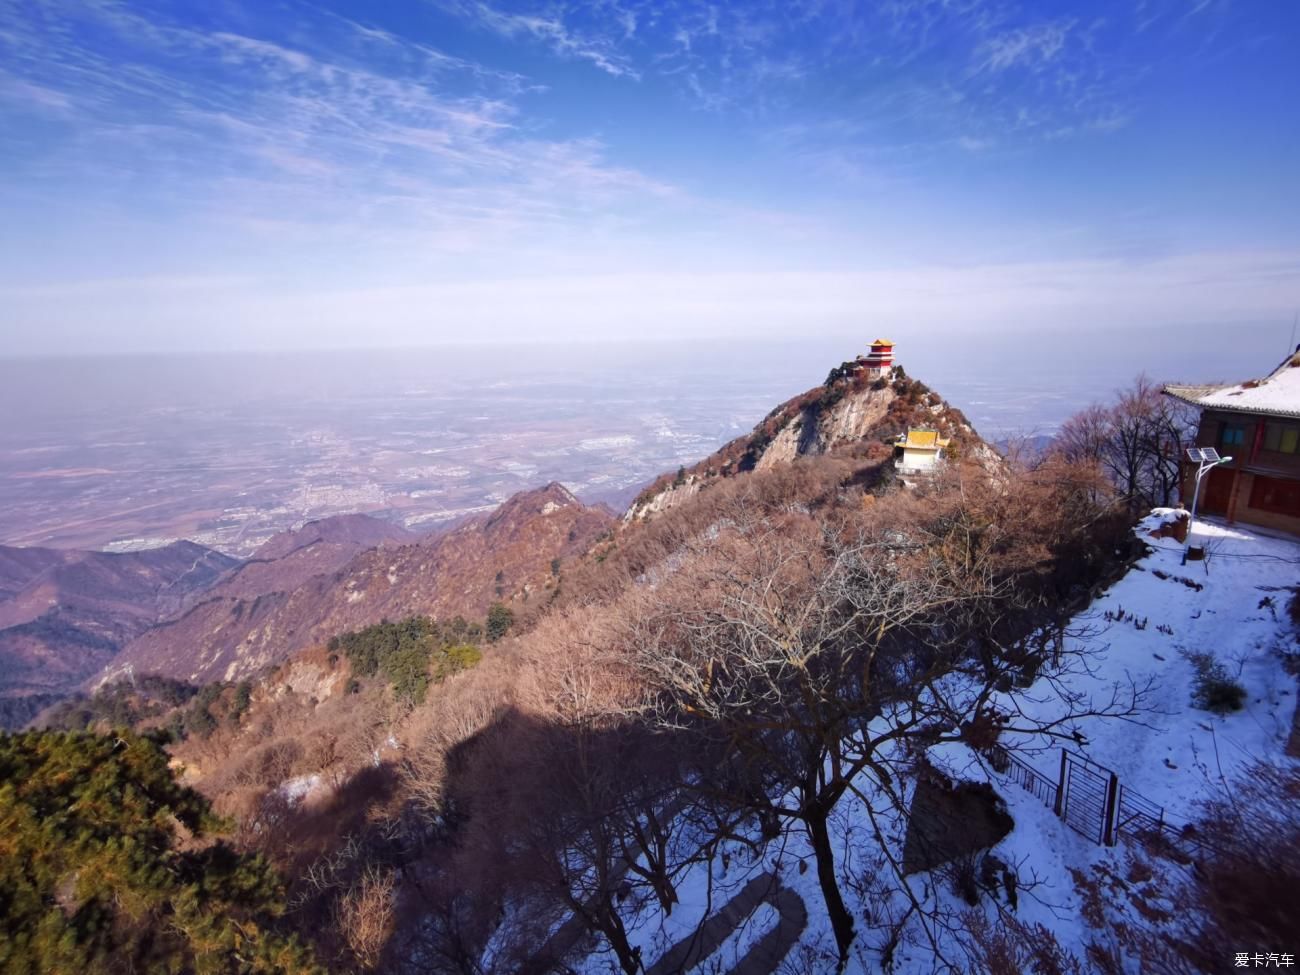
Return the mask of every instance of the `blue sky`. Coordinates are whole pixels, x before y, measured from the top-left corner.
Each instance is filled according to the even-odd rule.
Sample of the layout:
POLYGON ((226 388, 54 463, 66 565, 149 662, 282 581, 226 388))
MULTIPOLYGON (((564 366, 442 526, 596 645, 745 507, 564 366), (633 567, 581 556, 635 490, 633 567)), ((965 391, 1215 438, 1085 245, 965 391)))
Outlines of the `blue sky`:
POLYGON ((101 0, 0 0, 0 354, 403 345, 449 342, 1034 329, 1288 322, 1300 301, 1300 110, 1300 5, 1282 0, 1167 0, 1022 4, 977 0, 715 4, 687 2, 482 3, 465 0, 168 3, 101 0))

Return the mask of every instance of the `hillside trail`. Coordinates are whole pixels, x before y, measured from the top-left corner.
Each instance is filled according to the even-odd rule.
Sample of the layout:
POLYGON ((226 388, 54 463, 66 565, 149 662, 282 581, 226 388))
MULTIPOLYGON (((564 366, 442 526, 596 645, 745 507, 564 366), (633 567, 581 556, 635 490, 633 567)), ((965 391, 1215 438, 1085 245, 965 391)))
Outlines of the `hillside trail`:
POLYGON ((778 923, 752 945, 748 951, 730 971, 729 975, 771 975, 802 934, 807 921, 807 910, 797 891, 782 887, 775 874, 766 872, 749 881, 739 892, 703 923, 695 933, 679 942, 647 969, 647 975, 675 975, 688 971, 713 954, 753 913, 764 902, 771 904, 778 912, 778 923))

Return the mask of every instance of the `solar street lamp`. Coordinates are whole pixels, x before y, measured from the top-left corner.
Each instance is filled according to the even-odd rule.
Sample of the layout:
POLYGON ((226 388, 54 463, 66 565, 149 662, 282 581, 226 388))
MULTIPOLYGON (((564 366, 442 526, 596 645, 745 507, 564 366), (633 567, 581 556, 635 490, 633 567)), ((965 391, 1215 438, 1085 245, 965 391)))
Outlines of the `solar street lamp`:
POLYGON ((1214 468, 1232 462, 1232 457, 1221 457, 1214 447, 1188 447, 1185 453, 1190 462, 1198 464, 1193 500, 1188 526, 1188 533, 1181 564, 1186 564, 1191 544, 1192 531, 1197 510, 1202 479, 1214 468))

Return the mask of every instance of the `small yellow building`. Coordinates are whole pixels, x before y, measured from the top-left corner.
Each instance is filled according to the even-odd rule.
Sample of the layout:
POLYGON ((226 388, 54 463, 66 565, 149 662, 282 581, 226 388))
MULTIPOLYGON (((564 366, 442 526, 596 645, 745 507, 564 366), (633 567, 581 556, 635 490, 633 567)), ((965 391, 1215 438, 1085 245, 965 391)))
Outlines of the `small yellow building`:
POLYGON ((932 471, 938 466, 944 449, 948 447, 951 438, 940 437, 938 431, 931 429, 909 429, 906 434, 900 435, 895 442, 896 450, 896 469, 903 474, 917 474, 932 471))

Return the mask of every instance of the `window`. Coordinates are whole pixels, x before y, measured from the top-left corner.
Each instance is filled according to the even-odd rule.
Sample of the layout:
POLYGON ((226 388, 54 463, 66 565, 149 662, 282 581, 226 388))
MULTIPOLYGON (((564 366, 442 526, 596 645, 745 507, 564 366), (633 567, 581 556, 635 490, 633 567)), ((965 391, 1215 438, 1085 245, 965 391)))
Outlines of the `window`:
POLYGON ((1295 454, 1300 446, 1300 428, 1271 422, 1266 424, 1263 445, 1264 450, 1291 454, 1295 454))
POLYGON ((1300 481, 1254 475, 1250 496, 1250 507, 1259 510, 1287 515, 1300 518, 1300 481))
POLYGON ((1242 425, 1225 423, 1221 426, 1220 435, 1220 444, 1225 447, 1239 446, 1245 443, 1246 428, 1242 425))

